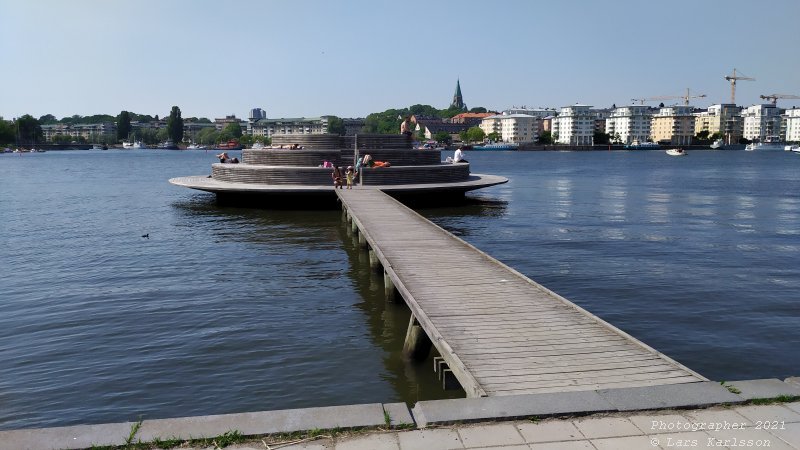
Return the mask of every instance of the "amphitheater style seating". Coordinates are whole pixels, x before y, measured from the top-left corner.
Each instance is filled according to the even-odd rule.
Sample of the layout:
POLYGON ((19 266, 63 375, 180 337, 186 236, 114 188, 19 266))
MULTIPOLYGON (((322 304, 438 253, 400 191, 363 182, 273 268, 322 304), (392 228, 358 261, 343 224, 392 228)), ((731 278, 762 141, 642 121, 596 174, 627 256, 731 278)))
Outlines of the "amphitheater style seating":
POLYGON ((470 176, 470 164, 442 164, 440 152, 436 151, 413 149, 410 141, 403 135, 371 135, 343 136, 329 134, 274 136, 272 143, 285 148, 244 149, 242 153, 242 164, 212 164, 212 178, 219 181, 239 183, 275 185, 331 186, 331 169, 322 166, 325 160, 343 168, 354 164, 357 144, 359 157, 369 153, 375 161, 388 161, 392 166, 380 168, 366 168, 362 170, 360 183, 364 185, 376 185, 434 184, 467 181, 470 176), (303 148, 288 148, 295 145, 303 148))

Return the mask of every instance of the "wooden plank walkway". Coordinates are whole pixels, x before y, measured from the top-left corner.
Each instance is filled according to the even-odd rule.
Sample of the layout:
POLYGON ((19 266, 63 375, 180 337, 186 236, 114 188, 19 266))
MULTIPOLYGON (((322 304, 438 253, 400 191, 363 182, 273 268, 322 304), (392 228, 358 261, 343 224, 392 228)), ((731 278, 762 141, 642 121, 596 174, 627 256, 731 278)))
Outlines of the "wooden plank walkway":
POLYGON ((378 189, 336 190, 351 221, 356 225, 423 329, 470 397, 620 388, 699 382, 707 379, 528 278, 439 227, 378 189))

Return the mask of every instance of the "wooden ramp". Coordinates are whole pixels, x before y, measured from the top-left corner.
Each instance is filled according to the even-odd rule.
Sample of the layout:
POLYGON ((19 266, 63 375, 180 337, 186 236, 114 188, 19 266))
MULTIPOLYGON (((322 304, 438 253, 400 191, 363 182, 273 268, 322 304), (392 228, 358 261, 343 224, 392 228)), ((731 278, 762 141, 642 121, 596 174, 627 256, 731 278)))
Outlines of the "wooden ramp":
POLYGON ((470 397, 590 390, 699 382, 707 379, 655 350, 442 229, 381 191, 357 188, 336 191, 352 224, 383 267, 386 278, 392 282, 431 341, 470 397))

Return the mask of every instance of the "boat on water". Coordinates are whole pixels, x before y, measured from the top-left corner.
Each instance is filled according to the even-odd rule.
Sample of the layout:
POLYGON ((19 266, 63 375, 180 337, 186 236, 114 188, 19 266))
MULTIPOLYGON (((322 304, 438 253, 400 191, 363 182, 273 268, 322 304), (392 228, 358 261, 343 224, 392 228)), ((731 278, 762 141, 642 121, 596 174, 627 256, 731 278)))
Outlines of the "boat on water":
POLYGON ((666 153, 671 156, 684 156, 688 153, 687 152, 681 148, 674 148, 666 150, 666 153))
POLYGON ((762 142, 755 142, 748 144, 745 148, 746 151, 780 151, 784 150, 785 143, 781 142, 778 136, 769 136, 762 142))
POLYGON ((243 147, 237 140, 233 139, 226 142, 217 144, 214 149, 217 150, 241 150, 243 147))
POLYGON ((722 149, 724 144, 722 139, 718 139, 714 141, 710 146, 711 149, 722 149))
POLYGON ((164 142, 160 144, 159 144, 158 148, 160 149, 179 150, 179 147, 172 140, 168 140, 164 142))
POLYGON ((146 144, 145 144, 141 141, 137 141, 133 143, 132 149, 144 149, 148 148, 146 144))
POLYGON ((786 151, 790 151, 800 153, 800 145, 788 145, 783 149, 786 151))
POLYGON ((485 151, 490 150, 498 151, 517 150, 519 149, 519 143, 493 143, 491 144, 481 145, 477 145, 472 148, 475 150, 481 150, 485 151))
POLYGON ((134 142, 123 141, 122 144, 122 145, 124 149, 130 149, 134 148, 134 142))
POLYGON ((649 150, 660 149, 660 144, 653 142, 641 142, 637 140, 633 140, 630 144, 624 146, 625 149, 640 150, 649 150))

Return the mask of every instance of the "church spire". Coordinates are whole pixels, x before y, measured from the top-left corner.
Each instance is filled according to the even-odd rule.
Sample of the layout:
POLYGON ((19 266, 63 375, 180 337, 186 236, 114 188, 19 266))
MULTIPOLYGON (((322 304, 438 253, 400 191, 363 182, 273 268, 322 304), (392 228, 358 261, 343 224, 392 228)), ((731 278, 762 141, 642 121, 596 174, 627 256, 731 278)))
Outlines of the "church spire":
POLYGON ((453 100, 450 106, 452 108, 456 108, 462 110, 467 110, 467 108, 463 101, 460 85, 460 79, 457 79, 457 83, 455 93, 453 97, 453 100))

